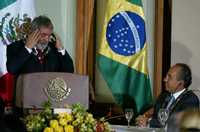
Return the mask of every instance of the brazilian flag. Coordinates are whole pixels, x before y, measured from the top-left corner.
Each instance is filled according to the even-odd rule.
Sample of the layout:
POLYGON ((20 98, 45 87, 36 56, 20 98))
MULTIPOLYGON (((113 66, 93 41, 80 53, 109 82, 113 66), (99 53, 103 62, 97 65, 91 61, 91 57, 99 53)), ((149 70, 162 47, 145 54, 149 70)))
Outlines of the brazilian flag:
POLYGON ((150 82, 147 65, 147 48, 145 26, 145 21, 144 14, 142 6, 142 2, 139 0, 108 0, 107 5, 104 23, 102 31, 101 41, 98 49, 97 58, 99 68, 101 73, 112 93, 116 102, 124 108, 127 107, 132 107, 137 114, 141 113, 148 107, 152 104, 152 95, 150 86, 150 82))

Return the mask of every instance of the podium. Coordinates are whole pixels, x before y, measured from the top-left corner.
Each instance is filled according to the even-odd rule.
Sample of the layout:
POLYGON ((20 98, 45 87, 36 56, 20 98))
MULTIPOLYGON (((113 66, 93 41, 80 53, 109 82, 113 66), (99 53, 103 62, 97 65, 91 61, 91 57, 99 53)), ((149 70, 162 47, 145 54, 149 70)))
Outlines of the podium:
POLYGON ((23 74, 18 77, 16 87, 16 106, 23 108, 41 108, 41 104, 49 99, 51 100, 53 108, 56 108, 65 106, 67 104, 71 105, 69 104, 79 103, 88 108, 89 102, 89 83, 88 76, 81 75, 69 73, 47 72, 43 72, 39 73, 35 73, 23 74))

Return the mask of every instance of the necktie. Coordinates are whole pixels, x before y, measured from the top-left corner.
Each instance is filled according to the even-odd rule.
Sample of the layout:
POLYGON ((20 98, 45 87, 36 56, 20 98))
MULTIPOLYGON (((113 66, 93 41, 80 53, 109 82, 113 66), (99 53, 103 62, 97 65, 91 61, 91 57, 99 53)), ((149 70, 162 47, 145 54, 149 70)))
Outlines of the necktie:
POLYGON ((37 57, 39 60, 40 64, 43 64, 44 62, 44 55, 42 51, 43 50, 37 49, 36 49, 38 53, 37 56, 37 57))
POLYGON ((172 105, 175 100, 175 97, 172 95, 171 94, 170 100, 167 105, 166 109, 169 110, 170 106, 172 105))

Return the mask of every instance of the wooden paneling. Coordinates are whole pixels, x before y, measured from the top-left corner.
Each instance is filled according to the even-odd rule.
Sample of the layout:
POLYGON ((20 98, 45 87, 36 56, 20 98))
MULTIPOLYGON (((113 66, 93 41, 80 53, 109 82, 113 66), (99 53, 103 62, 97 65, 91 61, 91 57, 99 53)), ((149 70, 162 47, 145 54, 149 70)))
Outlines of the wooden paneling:
POLYGON ((171 0, 156 0, 155 3, 156 3, 155 8, 155 52, 155 56, 154 61, 155 59, 154 66, 154 97, 157 97, 164 88, 163 78, 164 78, 166 74, 170 67, 171 59, 171 11, 172 9, 171 0))
POLYGON ((154 93, 154 97, 157 97, 160 93, 162 89, 162 70, 163 58, 162 60, 163 54, 163 26, 164 10, 164 0, 155 0, 155 32, 155 56, 154 61, 155 59, 154 66, 154 90, 153 88, 154 93))

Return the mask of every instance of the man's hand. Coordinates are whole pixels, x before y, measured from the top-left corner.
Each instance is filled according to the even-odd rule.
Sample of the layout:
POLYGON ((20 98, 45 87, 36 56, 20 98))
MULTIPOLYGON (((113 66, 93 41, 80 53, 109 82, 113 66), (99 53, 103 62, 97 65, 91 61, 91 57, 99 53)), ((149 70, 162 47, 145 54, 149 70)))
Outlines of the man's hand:
POLYGON ((62 45, 60 37, 56 34, 55 37, 56 35, 56 42, 55 47, 59 50, 60 50, 64 49, 63 45, 62 45))
POLYGON ((139 115, 136 119, 136 125, 138 125, 140 127, 146 127, 148 122, 149 118, 144 115, 139 115))
POLYGON ((38 42, 40 39, 41 37, 40 32, 38 29, 36 30, 29 35, 28 34, 28 38, 27 38, 25 46, 28 48, 32 49, 38 42))

